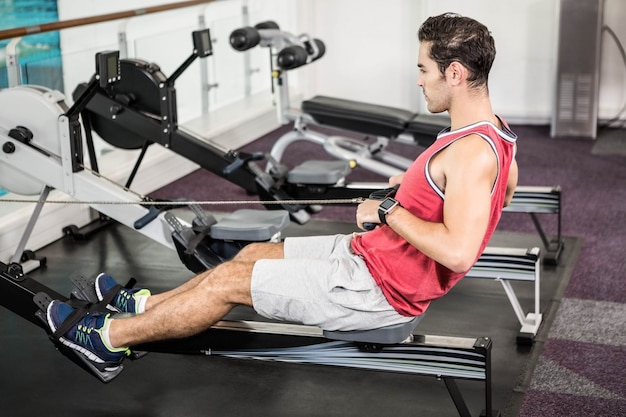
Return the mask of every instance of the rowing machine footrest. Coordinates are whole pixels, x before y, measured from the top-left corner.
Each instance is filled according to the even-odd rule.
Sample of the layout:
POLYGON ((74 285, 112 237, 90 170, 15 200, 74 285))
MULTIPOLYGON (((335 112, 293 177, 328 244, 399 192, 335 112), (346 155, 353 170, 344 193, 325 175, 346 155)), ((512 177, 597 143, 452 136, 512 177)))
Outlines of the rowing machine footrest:
POLYGON ((234 212, 221 219, 216 223, 211 226, 210 231, 211 238, 220 240, 256 242, 261 241, 269 241, 281 231, 289 224, 289 212, 282 210, 269 210, 271 211, 242 209, 234 212))
POLYGON ((414 117, 414 113, 406 110, 393 107, 372 104, 324 96, 316 96, 308 100, 303 101, 301 107, 303 112, 310 115, 316 122, 374 136, 395 137, 403 132, 410 120, 414 117))
POLYGON ((414 317, 412 320, 407 322, 383 327, 375 329, 365 330, 343 331, 330 331, 324 330, 323 334, 325 338, 337 340, 369 343, 392 344, 401 343, 412 337, 412 332, 424 315, 414 317))
POLYGON ((223 263, 224 259, 203 242, 202 236, 198 236, 193 228, 184 226, 172 213, 168 212, 164 214, 165 220, 169 223, 173 230, 172 235, 172 239, 180 259, 189 270, 195 273, 199 273, 223 263))
POLYGON ((336 184, 345 178, 350 172, 352 168, 349 161, 314 160, 310 160, 302 163, 291 170, 287 176, 287 181, 292 184, 319 185, 332 185, 336 184))
POLYGON ((39 309, 35 314, 46 326, 46 330, 50 339, 58 351, 76 364, 90 373, 104 383, 108 383, 118 376, 123 371, 124 367, 121 363, 114 366, 110 364, 98 363, 90 359, 83 353, 64 345, 58 338, 54 337, 52 330, 48 326, 48 322, 46 316, 47 305, 52 302, 52 298, 47 294, 43 292, 39 292, 32 298, 39 309))

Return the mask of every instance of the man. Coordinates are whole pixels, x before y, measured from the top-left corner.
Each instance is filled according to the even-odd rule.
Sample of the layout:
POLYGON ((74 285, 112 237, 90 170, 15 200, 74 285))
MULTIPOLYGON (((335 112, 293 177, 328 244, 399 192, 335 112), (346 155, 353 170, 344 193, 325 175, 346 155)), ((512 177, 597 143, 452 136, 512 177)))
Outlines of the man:
MULTIPOLYGON (((427 19, 419 29, 418 84, 423 90, 429 111, 434 113, 449 111, 452 126, 439 134, 436 142, 419 156, 405 174, 390 179, 390 186, 401 184, 394 199, 367 200, 358 206, 356 216, 357 225, 365 231, 364 223, 379 224, 374 230, 352 235, 323 236, 286 239, 284 243, 260 243, 247 246, 231 260, 201 274, 179 287, 165 293, 153 295, 147 290, 119 290, 110 304, 112 309, 135 315, 119 319, 108 314, 88 314, 61 336, 60 341, 83 354, 103 369, 117 367, 132 346, 146 342, 190 336, 207 329, 237 305, 249 305, 265 317, 314 325, 330 330, 370 329, 405 322, 423 313, 431 301, 447 293, 473 265, 486 246, 499 220, 502 209, 510 200, 517 182, 517 166, 514 159, 516 137, 492 110, 487 86, 488 76, 495 54, 494 41, 486 27, 473 19, 453 14, 445 14, 427 19)), ((73 310, 70 306, 54 300, 47 308, 47 321, 55 332, 73 310)), ((101 273, 93 282, 100 301, 117 283, 109 276, 101 273)))

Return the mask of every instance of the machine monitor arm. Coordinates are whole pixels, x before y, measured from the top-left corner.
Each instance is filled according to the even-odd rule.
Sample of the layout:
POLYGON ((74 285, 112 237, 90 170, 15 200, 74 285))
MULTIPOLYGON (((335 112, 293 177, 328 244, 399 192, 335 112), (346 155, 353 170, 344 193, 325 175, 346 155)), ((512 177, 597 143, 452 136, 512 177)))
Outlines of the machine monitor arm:
POLYGON ((60 121, 62 124, 67 123, 67 127, 69 136, 69 147, 71 166, 68 166, 68 170, 75 172, 82 170, 83 160, 83 154, 81 128, 78 119, 81 113, 100 88, 106 88, 110 85, 120 80, 119 51, 105 51, 96 54, 95 60, 96 68, 96 73, 82 95, 80 95, 64 115, 65 120, 60 121))
POLYGON ((160 93, 161 113, 162 117, 161 122, 162 132, 161 137, 167 148, 171 145, 172 137, 172 130, 176 129, 177 125, 177 115, 176 92, 174 86, 175 82, 178 78, 198 57, 203 58, 212 55, 212 45, 209 28, 192 32, 192 36, 194 48, 192 53, 172 74, 166 81, 159 86, 160 93))
POLYGON ((174 72, 167 80, 166 83, 169 86, 173 86, 176 80, 193 62, 197 57, 204 58, 212 55, 212 44, 209 29, 204 29, 202 30, 194 31, 192 34, 194 49, 191 55, 174 72))

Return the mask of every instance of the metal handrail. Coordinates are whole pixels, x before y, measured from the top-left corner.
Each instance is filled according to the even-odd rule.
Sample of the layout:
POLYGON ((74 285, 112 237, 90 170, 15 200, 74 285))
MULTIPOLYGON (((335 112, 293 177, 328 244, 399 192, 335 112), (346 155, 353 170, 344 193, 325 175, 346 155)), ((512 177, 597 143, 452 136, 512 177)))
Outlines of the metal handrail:
POLYGON ((46 32, 57 31, 63 29, 76 27, 116 20, 166 11, 205 4, 213 2, 217 0, 193 0, 138 9, 118 12, 68 20, 14 28, 0 31, 0 40, 8 39, 46 32))

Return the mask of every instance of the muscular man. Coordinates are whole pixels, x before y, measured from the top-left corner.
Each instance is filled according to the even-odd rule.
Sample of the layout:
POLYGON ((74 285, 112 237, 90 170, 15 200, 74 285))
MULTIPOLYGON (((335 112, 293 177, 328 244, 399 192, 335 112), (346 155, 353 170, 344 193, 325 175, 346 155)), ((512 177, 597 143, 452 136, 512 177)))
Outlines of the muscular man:
MULTIPOLYGON (((282 243, 260 243, 247 246, 231 260, 201 274, 179 287, 165 293, 152 295, 148 290, 120 290, 110 304, 113 310, 133 313, 133 317, 117 318, 109 314, 88 314, 59 338, 62 343, 81 352, 103 370, 117 367, 133 345, 166 339, 187 337, 207 329, 237 305, 251 306, 262 316, 314 325, 329 330, 369 329, 405 322, 423 313, 431 301, 447 293, 475 263, 495 230, 503 208, 510 200, 517 182, 517 166, 514 159, 516 137, 503 120, 493 113, 489 97, 488 76, 495 54, 494 40, 486 27, 473 19, 453 14, 445 14, 427 19, 419 29, 418 84, 422 89, 430 112, 449 111, 451 127, 441 132, 433 145, 424 151, 404 174, 390 179, 390 185, 401 184, 394 199, 365 201, 357 207, 356 220, 363 233, 347 235, 288 238, 282 243), (364 223, 380 223, 373 231, 365 231, 364 223)), ((47 321, 54 332, 74 309, 58 300, 48 306, 47 321)), ((116 284, 112 277, 101 273, 94 282, 99 299, 116 284)))

